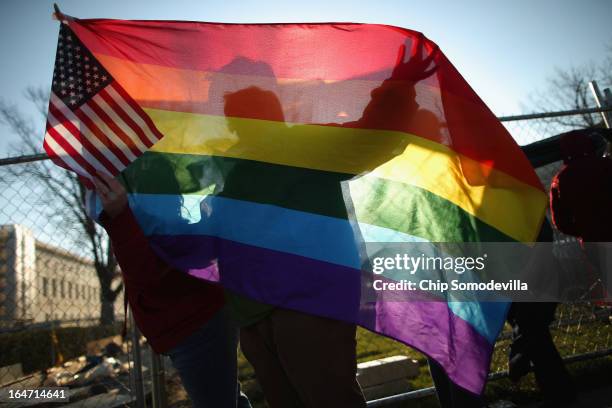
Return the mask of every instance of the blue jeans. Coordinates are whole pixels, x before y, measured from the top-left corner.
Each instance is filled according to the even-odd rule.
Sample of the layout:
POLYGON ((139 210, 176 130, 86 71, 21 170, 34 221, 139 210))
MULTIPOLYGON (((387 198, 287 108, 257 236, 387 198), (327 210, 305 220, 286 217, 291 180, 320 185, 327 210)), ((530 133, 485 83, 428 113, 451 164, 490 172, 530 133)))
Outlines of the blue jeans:
POLYGON ((237 353, 238 329, 231 324, 226 312, 222 309, 200 328, 167 353, 180 376, 184 387, 188 394, 195 408, 251 408, 251 404, 246 396, 240 392, 240 386, 237 380, 237 353))

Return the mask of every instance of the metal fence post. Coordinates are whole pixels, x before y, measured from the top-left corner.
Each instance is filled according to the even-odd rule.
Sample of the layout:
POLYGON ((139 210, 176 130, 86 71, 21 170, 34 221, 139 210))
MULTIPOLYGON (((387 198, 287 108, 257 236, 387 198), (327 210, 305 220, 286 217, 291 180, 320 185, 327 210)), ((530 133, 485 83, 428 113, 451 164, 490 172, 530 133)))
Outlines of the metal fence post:
POLYGON ((142 363, 140 343, 140 333, 137 327, 136 327, 131 309, 129 309, 130 330, 132 343, 134 382, 134 392, 136 399, 136 408, 145 408, 145 399, 143 378, 142 369, 142 363))
POLYGON ((167 404, 165 388, 165 375, 163 362, 162 358, 149 347, 151 363, 152 396, 152 404, 153 408, 165 408, 167 404))
MULTIPOLYGON (((589 86, 594 97, 596 104, 598 108, 603 108, 607 105, 606 101, 602 95, 600 91, 596 81, 594 80, 589 82, 589 86)), ((607 112, 601 112, 602 118, 606 127, 606 128, 610 129, 610 120, 607 112)))

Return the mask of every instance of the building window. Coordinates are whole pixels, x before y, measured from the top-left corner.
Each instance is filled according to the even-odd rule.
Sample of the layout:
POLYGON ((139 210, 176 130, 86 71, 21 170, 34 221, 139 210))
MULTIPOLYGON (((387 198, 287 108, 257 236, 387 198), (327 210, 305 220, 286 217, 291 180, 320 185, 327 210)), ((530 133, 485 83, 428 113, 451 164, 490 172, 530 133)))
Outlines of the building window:
POLYGON ((61 298, 65 298, 65 285, 64 280, 61 280, 60 283, 60 294, 61 298))
POLYGON ((42 286, 43 296, 47 297, 48 295, 48 279, 45 277, 43 277, 42 280, 42 286))
POLYGON ((81 285, 81 289, 82 299, 85 300, 86 298, 86 287, 85 285, 81 285))
POLYGON ((56 297, 57 295, 57 290, 56 279, 52 278, 51 282, 52 284, 52 297, 56 297))

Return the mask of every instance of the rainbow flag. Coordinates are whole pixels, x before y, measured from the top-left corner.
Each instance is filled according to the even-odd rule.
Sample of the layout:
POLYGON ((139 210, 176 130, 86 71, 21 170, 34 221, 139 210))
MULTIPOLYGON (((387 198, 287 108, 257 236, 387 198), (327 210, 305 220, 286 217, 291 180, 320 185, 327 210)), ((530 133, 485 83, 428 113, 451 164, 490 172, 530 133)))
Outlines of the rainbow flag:
POLYGON ((85 181, 93 171, 107 171, 121 178, 130 192, 130 205, 156 252, 171 264, 195 276, 220 282, 227 288, 265 303, 352 322, 406 343, 439 362, 455 383, 476 394, 483 391, 494 342, 504 322, 507 303, 363 301, 364 260, 359 246, 364 242, 441 242, 534 241, 540 226, 547 200, 534 171, 516 143, 434 43, 417 32, 392 26, 344 23, 308 24, 230 24, 162 21, 82 20, 66 18, 62 25, 54 81, 53 110, 45 146, 57 163, 79 172, 85 181), (66 52, 74 64, 87 56, 88 65, 75 66, 76 73, 67 74, 66 52), (80 93, 72 89, 88 81, 91 86, 80 93))

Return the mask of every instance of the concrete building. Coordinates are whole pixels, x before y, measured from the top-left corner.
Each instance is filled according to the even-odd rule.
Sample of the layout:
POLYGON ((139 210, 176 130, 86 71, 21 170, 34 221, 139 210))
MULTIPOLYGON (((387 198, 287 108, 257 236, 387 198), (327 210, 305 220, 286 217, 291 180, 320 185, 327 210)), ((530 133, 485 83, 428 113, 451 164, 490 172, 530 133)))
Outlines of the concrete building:
MULTIPOLYGON (((0 225, 0 328, 8 329, 25 325, 44 325, 51 322, 63 325, 97 325, 100 312, 100 286, 92 260, 75 255, 65 250, 36 240, 32 232, 22 225, 0 225)), ((121 295, 115 302, 115 314, 120 320, 123 313, 123 299, 121 295)))

